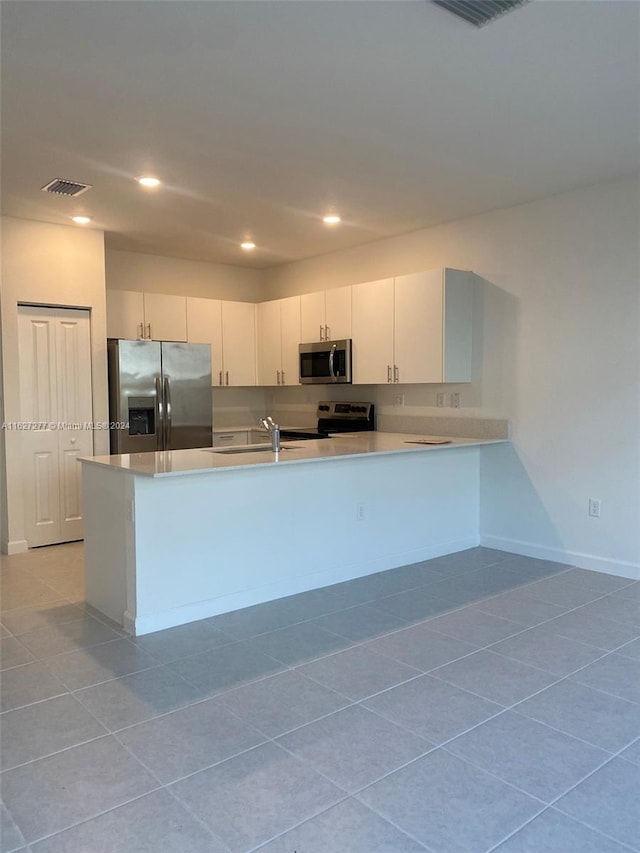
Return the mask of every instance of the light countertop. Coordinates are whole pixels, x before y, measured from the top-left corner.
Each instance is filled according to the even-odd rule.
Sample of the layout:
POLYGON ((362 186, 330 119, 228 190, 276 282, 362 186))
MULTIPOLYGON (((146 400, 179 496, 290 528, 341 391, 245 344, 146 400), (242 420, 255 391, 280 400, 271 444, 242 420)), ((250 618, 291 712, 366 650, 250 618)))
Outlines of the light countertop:
POLYGON ((322 462, 343 458, 396 453, 429 453, 455 450, 461 448, 503 443, 504 439, 484 440, 480 439, 374 432, 342 434, 329 439, 296 441, 283 440, 281 452, 274 454, 270 448, 262 449, 255 445, 245 445, 237 447, 206 448, 91 457, 81 458, 81 462, 145 476, 158 477, 218 472, 267 466, 322 462), (255 452, 228 452, 248 449, 256 448, 255 452), (447 442, 430 444, 416 443, 426 441, 447 442))

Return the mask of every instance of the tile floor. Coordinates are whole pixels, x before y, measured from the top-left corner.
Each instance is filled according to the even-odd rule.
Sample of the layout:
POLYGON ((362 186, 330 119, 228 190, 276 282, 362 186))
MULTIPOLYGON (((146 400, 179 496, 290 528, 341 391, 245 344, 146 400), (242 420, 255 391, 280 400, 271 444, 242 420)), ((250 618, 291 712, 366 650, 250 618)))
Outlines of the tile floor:
POLYGON ((268 853, 483 853, 617 853, 640 850, 640 582, 481 548, 443 557, 138 638, 129 637, 82 601, 82 544, 75 543, 3 558, 1 631, 2 659, 2 853, 19 850, 35 853, 223 853, 259 850, 268 853))

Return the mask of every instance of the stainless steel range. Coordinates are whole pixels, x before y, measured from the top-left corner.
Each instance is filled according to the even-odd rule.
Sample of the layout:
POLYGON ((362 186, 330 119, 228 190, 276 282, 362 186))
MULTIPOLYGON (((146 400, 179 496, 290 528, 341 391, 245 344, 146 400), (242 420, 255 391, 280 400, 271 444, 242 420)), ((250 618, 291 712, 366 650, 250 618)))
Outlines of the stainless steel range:
POLYGON ((365 402, 346 402, 322 401, 318 403, 317 414, 318 421, 316 428, 307 428, 296 430, 280 430, 281 439, 297 440, 330 438, 332 434, 351 432, 370 431, 375 429, 375 421, 374 404, 365 402))

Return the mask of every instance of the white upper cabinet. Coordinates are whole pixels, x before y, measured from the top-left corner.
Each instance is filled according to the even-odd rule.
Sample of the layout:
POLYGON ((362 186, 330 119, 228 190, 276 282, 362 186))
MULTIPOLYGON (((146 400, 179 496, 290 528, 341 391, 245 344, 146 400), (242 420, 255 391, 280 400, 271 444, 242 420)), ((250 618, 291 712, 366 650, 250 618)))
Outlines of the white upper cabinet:
POLYGON ((352 338, 353 384, 424 383, 458 383, 472 381, 472 326, 475 275, 448 267, 256 304, 241 302, 115 290, 107 290, 107 328, 109 337, 210 343, 212 350, 212 381, 215 386, 278 386, 299 384, 299 343, 352 338))
POLYGON ((186 297, 166 294, 145 293, 132 291, 106 290, 107 318, 107 335, 114 338, 141 339, 171 341, 187 341, 186 297))
POLYGON ((144 320, 146 331, 146 337, 152 340, 187 342, 186 308, 186 298, 181 296, 151 293, 144 293, 144 320))
POLYGON ((111 338, 134 339, 142 339, 144 335, 144 313, 143 292, 106 289, 107 336, 111 338))
POLYGON ((353 337, 354 383, 450 383, 471 381, 472 353, 473 273, 449 269, 439 269, 353 286, 353 337))
POLYGON ((214 386, 250 386, 256 384, 256 339, 255 320, 256 308, 253 303, 238 302, 192 297, 187 297, 187 323, 188 341, 194 343, 210 343, 212 358, 212 381, 214 386))
POLYGON ((211 367, 213 384, 223 384, 221 381, 223 366, 222 339, 222 312, 220 300, 194 297, 187 297, 186 301, 187 317, 187 339, 189 343, 208 343, 211 348, 211 367))
POLYGON ((301 342, 305 343, 326 340, 337 340, 351 337, 351 294, 352 288, 348 286, 309 294, 305 294, 300 297, 301 303, 301 342))
POLYGON ((403 383, 443 383, 443 303, 442 270, 434 270, 395 278, 394 286, 394 352, 393 381, 403 383))
POLYGON ((257 377, 256 356, 256 316, 257 308, 254 303, 230 301, 221 301, 222 313, 223 373, 221 378, 225 385, 238 386, 256 386, 257 377))
POLYGON ((325 295, 323 290, 318 292, 304 294, 300 297, 301 309, 301 339, 300 343, 307 343, 319 341, 324 339, 326 321, 325 312, 325 295))
POLYGON ((389 278, 372 282, 359 284, 352 286, 352 336, 353 340, 352 359, 353 384, 380 384, 392 381, 394 328, 393 324, 394 292, 394 278, 389 278))
POLYGON ((299 345, 301 341, 300 336, 300 296, 295 296, 280 300, 281 310, 281 330, 282 363, 281 385, 299 385, 299 345))
POLYGON ((300 342, 300 296, 295 296, 284 299, 258 303, 258 385, 298 385, 299 381, 298 346, 300 342))

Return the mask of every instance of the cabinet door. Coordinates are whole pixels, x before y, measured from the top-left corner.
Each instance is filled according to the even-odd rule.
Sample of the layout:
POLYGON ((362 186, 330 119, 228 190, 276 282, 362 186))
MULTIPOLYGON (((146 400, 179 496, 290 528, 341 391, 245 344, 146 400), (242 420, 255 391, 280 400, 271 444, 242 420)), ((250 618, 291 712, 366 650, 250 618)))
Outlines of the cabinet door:
MULTIPOLYGON (((256 382, 256 307, 253 303, 229 301, 222 301, 222 329, 223 377, 225 385, 240 386, 254 386, 256 382)), ((215 373, 214 379, 218 377, 215 373)))
POLYGON ((145 337, 149 339, 160 341, 166 341, 187 342, 186 297, 164 294, 144 293, 144 305, 145 337))
POLYGON ((354 285, 352 291, 353 380, 354 384, 380 384, 388 382, 393 368, 393 331, 394 279, 384 279, 378 281, 354 285))
POLYGON ((328 340, 346 339, 352 337, 352 287, 348 286, 325 291, 325 333, 328 340))
POLYGON ((309 343, 324 340, 326 320, 325 319, 325 293, 323 291, 301 295, 300 300, 300 343, 309 343))
POLYGON ((262 386, 279 385, 280 381, 282 366, 281 337, 281 311, 279 299, 258 304, 258 384, 262 386))
POLYGON ((397 380, 401 383, 443 383, 443 271, 438 269, 395 278, 395 355, 394 362, 397 380))
POLYGON ((134 340, 144 337, 143 327, 144 315, 143 294, 140 292, 106 289, 107 336, 111 338, 120 338, 134 340))
POLYGON ((280 300, 281 318, 281 385, 299 385, 299 351, 301 315, 301 300, 299 296, 295 296, 280 300))
POLYGON ((248 445, 248 430, 242 430, 240 431, 214 432, 213 435, 213 447, 236 446, 248 445))
POLYGON ((186 301, 187 321, 187 339, 189 343, 208 343, 211 348, 211 368, 213 385, 223 385, 222 334, 222 309, 220 300, 203 298, 187 297, 186 301))

